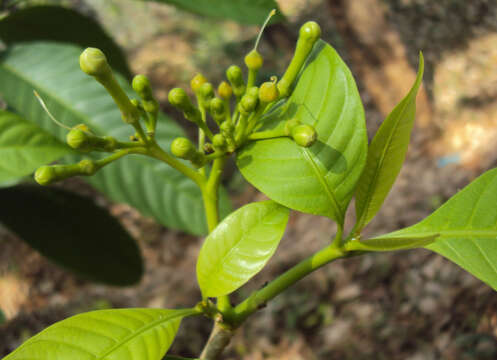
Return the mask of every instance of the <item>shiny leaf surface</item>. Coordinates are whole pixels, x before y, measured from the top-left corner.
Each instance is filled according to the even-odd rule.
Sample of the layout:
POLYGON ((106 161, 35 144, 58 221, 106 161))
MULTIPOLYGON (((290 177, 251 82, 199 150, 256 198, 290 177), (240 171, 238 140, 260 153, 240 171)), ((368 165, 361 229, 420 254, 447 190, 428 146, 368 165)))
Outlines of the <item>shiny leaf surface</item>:
POLYGON ((266 201, 248 204, 237 210, 224 219, 205 240, 199 255, 197 263, 197 279, 204 297, 214 297, 229 294, 240 287, 261 270, 274 253, 284 233, 289 214, 288 209, 272 201, 266 201))

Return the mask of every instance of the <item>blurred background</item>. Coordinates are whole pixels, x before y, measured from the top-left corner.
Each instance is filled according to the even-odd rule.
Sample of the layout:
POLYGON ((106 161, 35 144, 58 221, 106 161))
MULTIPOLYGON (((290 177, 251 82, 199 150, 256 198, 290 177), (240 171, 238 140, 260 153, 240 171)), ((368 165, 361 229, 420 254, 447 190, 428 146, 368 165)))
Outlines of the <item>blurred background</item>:
MULTIPOLYGON (((291 58, 300 25, 309 20, 316 20, 323 29, 322 38, 334 46, 352 70, 364 101, 368 131, 371 138, 382 120, 408 91, 415 77, 419 51, 423 51, 426 63, 424 86, 418 97, 416 123, 406 162, 392 191, 379 214, 366 230, 367 235, 385 233, 418 222, 482 172, 497 165, 497 3, 493 0, 278 0, 279 6, 287 21, 268 27, 258 48, 265 60, 261 80, 282 72, 291 58)), ((497 359, 497 297, 492 289, 442 257, 423 249, 389 254, 368 255, 331 264, 318 271, 277 298, 247 322, 237 333, 224 358, 249 360, 270 359, 307 360, 342 359, 397 359, 420 360, 443 359, 497 359)), ((111 203, 81 180, 72 179, 59 186, 91 197, 110 210, 138 241, 146 264, 146 273, 139 285, 122 289, 87 282, 51 263, 7 230, 0 228, 0 356, 6 355, 23 341, 50 324, 78 312, 111 307, 180 307, 194 304, 199 298, 195 280, 195 260, 201 244, 200 238, 164 228, 127 205, 111 203)), ((70 0, 66 1, 23 1, 30 4, 60 4, 77 10, 96 19, 125 51, 132 72, 149 75, 162 109, 193 134, 188 126, 166 102, 168 90, 176 86, 187 88, 192 75, 200 71, 213 83, 221 82, 227 67, 232 64, 242 65, 244 56, 253 46, 259 27, 243 25, 234 21, 206 18, 163 4, 124 0, 70 0)), ((329 219, 294 212, 279 250, 264 271, 239 292, 245 296, 329 241, 336 228, 329 219)), ((210 330, 210 324, 202 319, 189 319, 184 322, 171 351, 192 357, 199 353, 210 330)), ((237 207, 249 201, 264 199, 238 173, 231 171, 224 181, 237 207)))

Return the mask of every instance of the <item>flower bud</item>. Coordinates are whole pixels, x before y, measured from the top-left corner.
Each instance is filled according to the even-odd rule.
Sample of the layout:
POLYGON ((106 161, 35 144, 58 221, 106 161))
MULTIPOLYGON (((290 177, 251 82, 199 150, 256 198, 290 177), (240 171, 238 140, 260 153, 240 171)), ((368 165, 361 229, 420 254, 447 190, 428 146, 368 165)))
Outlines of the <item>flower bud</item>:
POLYGON ((226 74, 228 79, 232 86, 234 95, 240 98, 245 92, 246 87, 244 82, 242 70, 237 66, 236 65, 232 65, 227 69, 226 74))
POLYGON ((312 126, 305 124, 295 126, 292 130, 291 135, 296 144, 303 147, 310 147, 315 143, 317 139, 317 135, 316 131, 312 126))
POLYGON ((320 27, 316 22, 312 21, 308 21, 301 27, 299 33, 299 37, 305 40, 310 40, 308 41, 314 42, 318 40, 321 35, 321 31, 320 27))
POLYGON ((205 82, 200 88, 198 92, 199 97, 203 106, 208 109, 210 106, 210 102, 214 97, 215 96, 214 89, 211 83, 205 82))
POLYGON ((143 99, 147 99, 148 100, 152 98, 152 91, 150 83, 147 77, 143 75, 139 74, 134 77, 132 81, 132 87, 135 92, 143 99))
POLYGON ((196 93, 198 92, 203 84, 207 82, 207 80, 201 73, 197 73, 191 80, 190 82, 190 86, 192 90, 196 93))
POLYGON ((53 166, 41 166, 41 167, 37 169, 34 175, 35 180, 38 184, 43 185, 48 185, 56 181, 56 174, 54 169, 53 166))
POLYGON ((184 111, 186 109, 192 106, 192 104, 186 92, 181 88, 174 88, 168 92, 168 99, 171 104, 176 107, 184 111))
POLYGON ((219 84, 217 91, 219 96, 224 100, 230 100, 231 97, 233 93, 232 87, 225 81, 224 81, 219 84))
POLYGON ((174 139, 171 145, 171 151, 176 157, 184 159, 189 159, 193 157, 196 152, 197 151, 195 147, 189 139, 183 137, 179 137, 175 139, 174 139))
POLYGON ((100 137, 96 136, 90 132, 83 130, 79 128, 75 127, 67 134, 66 139, 67 143, 71 148, 76 149, 80 151, 86 152, 94 150, 99 151, 114 151, 117 145, 117 141, 113 138, 109 136, 104 137, 100 137))
POLYGON ((256 98, 258 98, 259 92, 259 88, 257 86, 253 86, 248 89, 247 90, 246 94, 252 96, 256 98))
POLYGON ((293 118, 285 122, 285 133, 287 136, 291 136, 293 128, 296 126, 301 124, 300 120, 297 119, 297 118, 293 118))
POLYGON ((105 55, 100 49, 96 48, 89 47, 82 52, 79 59, 80 67, 82 71, 89 75, 96 77, 106 77, 111 75, 111 69, 108 63, 105 55))
POLYGON ((263 59, 261 55, 255 49, 251 51, 246 55, 244 60, 246 65, 249 70, 258 70, 262 67, 263 63, 263 59))
POLYGON ((242 98, 240 102, 240 111, 245 114, 248 114, 255 110, 256 107, 258 102, 258 98, 254 96, 247 94, 242 97, 242 98))
POLYGON ((219 151, 224 152, 226 151, 227 145, 226 138, 221 134, 215 134, 212 140, 212 144, 215 150, 219 151))
POLYGON ((259 100, 264 103, 270 103, 278 99, 279 93, 277 86, 274 82, 265 82, 260 86, 259 91, 259 100))
POLYGON ((210 112, 216 123, 221 124, 221 123, 225 117, 225 106, 224 101, 218 98, 215 98, 211 100, 210 105, 210 112))
POLYGON ((79 167, 80 175, 92 175, 98 170, 97 166, 94 161, 87 159, 83 159, 76 165, 79 167))

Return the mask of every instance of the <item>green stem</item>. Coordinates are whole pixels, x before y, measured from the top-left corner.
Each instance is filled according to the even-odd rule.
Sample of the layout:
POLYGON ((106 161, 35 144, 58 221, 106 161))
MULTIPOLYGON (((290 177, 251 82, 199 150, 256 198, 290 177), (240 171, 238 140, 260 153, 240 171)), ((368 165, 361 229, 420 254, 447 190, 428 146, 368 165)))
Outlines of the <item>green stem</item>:
POLYGON ((186 165, 167 153, 161 148, 157 144, 155 141, 152 141, 148 149, 147 154, 155 158, 164 162, 177 170, 194 181, 200 188, 204 187, 205 183, 205 177, 203 176, 191 167, 186 165))
POLYGON ((233 324, 236 328, 249 316, 265 305, 269 301, 307 275, 325 265, 337 259, 345 257, 347 253, 341 249, 331 246, 327 246, 299 263, 272 281, 266 286, 254 293, 244 301, 234 308, 234 316, 237 321, 233 324))
POLYGON ((247 139, 250 140, 259 140, 275 138, 282 137, 288 137, 288 135, 281 129, 274 129, 272 130, 268 130, 249 134, 247 139))

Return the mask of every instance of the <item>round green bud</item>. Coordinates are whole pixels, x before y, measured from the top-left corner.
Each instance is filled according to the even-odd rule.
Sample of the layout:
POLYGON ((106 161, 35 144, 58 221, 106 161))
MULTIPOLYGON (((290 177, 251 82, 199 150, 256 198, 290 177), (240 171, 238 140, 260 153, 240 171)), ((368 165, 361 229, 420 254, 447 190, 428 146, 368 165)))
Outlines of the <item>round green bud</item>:
POLYGON ((291 136, 293 128, 296 126, 301 124, 300 120, 297 119, 297 118, 293 118, 285 122, 285 133, 287 136, 291 136))
POLYGON ((214 117, 215 116, 223 116, 225 111, 224 104, 223 100, 222 100, 218 98, 213 98, 210 103, 210 110, 214 117))
POLYGON ((151 86, 149 80, 146 76, 139 74, 134 77, 132 81, 132 87, 135 92, 142 98, 147 100, 152 98, 152 93, 151 86))
POLYGON ((278 99, 279 95, 278 87, 277 87, 276 83, 272 82, 265 82, 260 86, 259 91, 259 98, 261 102, 265 103, 269 103, 274 101, 278 99))
POLYGON ((313 145, 317 139, 317 135, 316 130, 311 126, 306 124, 302 124, 294 127, 292 131, 291 135, 294 141, 300 146, 305 147, 309 147, 313 145))
POLYGON ((97 48, 93 48, 89 47, 82 52, 79 58, 80 67, 82 71, 89 75, 97 77, 103 77, 111 75, 111 69, 107 61, 105 54, 101 50, 97 48))
POLYGON ((227 69, 226 74, 227 77, 230 82, 236 87, 238 87, 244 84, 242 71, 239 66, 233 65, 227 69))
POLYGON ((263 64, 263 59, 261 55, 255 49, 251 51, 246 55, 244 60, 246 65, 248 69, 253 70, 257 70, 261 68, 263 64))
POLYGON ((35 180, 38 184, 43 185, 48 185, 57 180, 57 177, 55 169, 51 166, 41 166, 41 167, 37 169, 34 175, 35 180))
POLYGON ((87 159, 82 159, 78 164, 80 171, 81 175, 92 175, 97 171, 97 167, 94 161, 87 159))
POLYGON ((78 149, 82 151, 89 151, 90 143, 89 134, 88 134, 83 130, 77 128, 73 128, 69 132, 66 137, 66 141, 69 146, 74 149, 78 149))
POLYGON ((321 29, 319 25, 316 22, 312 21, 308 21, 301 27, 299 33, 299 37, 305 40, 310 40, 308 41, 315 42, 321 35, 321 29))
POLYGON ((190 82, 190 86, 191 88, 195 93, 199 91, 202 85, 207 82, 207 80, 201 73, 197 73, 191 80, 190 82))
POLYGON ((242 98, 240 102, 241 110, 248 114, 249 113, 255 110, 256 107, 258 102, 258 98, 249 94, 245 94, 242 98))
POLYGON ((208 99, 212 99, 214 96, 214 89, 211 83, 207 82, 206 82, 200 87, 199 92, 199 93, 203 98, 208 99))
POLYGON ((184 137, 179 137, 175 139, 174 139, 171 145, 171 151, 173 155, 179 158, 186 159, 188 160, 194 157, 197 151, 195 147, 190 140, 184 137))
POLYGON ((225 81, 224 81, 220 83, 217 90, 218 94, 221 98, 225 100, 229 100, 231 97, 233 93, 232 87, 225 81))
POLYGON ((174 88, 168 92, 168 99, 170 103, 174 106, 179 108, 183 110, 188 108, 191 106, 191 102, 187 94, 184 89, 180 88, 174 88))
POLYGON ((232 134, 234 130, 235 126, 229 121, 225 121, 220 125, 220 129, 223 134, 232 134))
POLYGON ((226 139, 222 134, 215 134, 212 140, 212 144, 215 150, 221 151, 225 151, 226 149, 227 144, 226 139))

